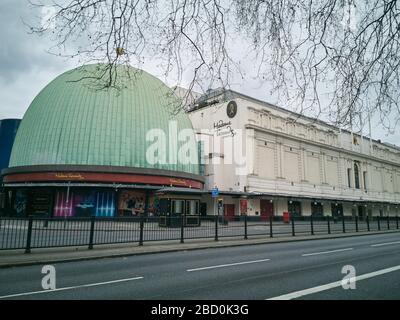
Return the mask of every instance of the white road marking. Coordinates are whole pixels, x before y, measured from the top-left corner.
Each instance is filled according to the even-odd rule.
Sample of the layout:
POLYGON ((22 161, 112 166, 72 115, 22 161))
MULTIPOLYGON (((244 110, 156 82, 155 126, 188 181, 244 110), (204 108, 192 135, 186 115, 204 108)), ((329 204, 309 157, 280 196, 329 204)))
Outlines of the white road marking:
POLYGON ((270 259, 263 259, 259 260, 249 261, 235 263, 218 265, 205 267, 190 269, 187 270, 187 272, 191 272, 198 271, 206 270, 219 268, 228 267, 240 265, 251 264, 255 263, 259 263, 263 262, 270 261, 270 259))
POLYGON ((132 278, 129 278, 110 281, 81 285, 68 287, 58 288, 51 290, 45 290, 29 292, 8 295, 4 296, 0 296, 0 299, 4 299, 23 296, 39 294, 51 293, 53 292, 71 290, 75 289, 88 287, 92 287, 110 284, 125 282, 143 279, 143 277, 136 277, 132 278))
POLYGON ((397 242, 390 242, 386 243, 374 244, 370 246, 372 247, 378 247, 388 245, 400 244, 400 241, 395 241, 397 242))
MULTIPOLYGON (((340 280, 334 282, 319 286, 307 289, 294 292, 279 296, 267 299, 265 300, 290 300, 304 296, 324 291, 342 286, 342 281, 344 280, 340 280)), ((400 270, 400 265, 393 267, 384 269, 369 273, 354 277, 346 280, 353 282, 367 279, 375 277, 381 275, 400 270)))
POLYGON ((338 252, 349 251, 354 249, 352 248, 343 248, 345 249, 340 249, 328 251, 312 253, 304 254, 302 254, 303 257, 310 256, 326 254, 334 253, 338 252))

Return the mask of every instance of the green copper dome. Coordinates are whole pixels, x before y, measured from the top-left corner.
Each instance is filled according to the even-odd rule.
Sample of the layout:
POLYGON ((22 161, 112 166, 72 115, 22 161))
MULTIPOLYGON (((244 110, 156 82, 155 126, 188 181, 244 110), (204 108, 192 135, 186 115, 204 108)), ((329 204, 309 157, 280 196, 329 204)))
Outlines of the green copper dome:
POLYGON ((104 65, 86 65, 62 74, 47 85, 34 99, 21 122, 14 144, 9 167, 43 165, 86 165, 117 166, 143 168, 153 168, 185 172, 195 174, 199 173, 198 165, 192 161, 172 161, 168 159, 176 159, 181 146, 185 144, 190 147, 192 159, 197 157, 197 150, 193 131, 188 130, 193 136, 184 141, 176 142, 170 140, 171 122, 177 124, 177 132, 183 129, 192 129, 191 123, 187 115, 183 112, 173 115, 179 102, 170 88, 157 78, 143 71, 131 67, 117 66, 119 88, 102 88, 93 84, 97 81, 92 77, 104 69, 104 65), (160 129, 166 134, 165 153, 166 162, 149 162, 146 153, 157 140, 146 140, 147 133, 153 129, 160 129), (170 148, 171 142, 178 145, 170 148))

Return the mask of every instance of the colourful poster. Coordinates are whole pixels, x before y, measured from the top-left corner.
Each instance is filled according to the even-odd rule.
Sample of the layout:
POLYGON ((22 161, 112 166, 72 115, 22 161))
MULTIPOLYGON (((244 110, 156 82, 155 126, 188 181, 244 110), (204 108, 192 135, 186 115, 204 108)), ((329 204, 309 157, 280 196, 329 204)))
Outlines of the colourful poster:
POLYGON ((96 216, 99 217, 113 217, 115 214, 115 192, 113 191, 100 191, 96 193, 96 216))
POLYGON ((86 191, 88 192, 82 191, 78 191, 74 193, 73 202, 73 216, 78 217, 90 217, 94 215, 95 214, 96 204, 96 196, 95 192, 91 191, 86 191))
POLYGON ((57 191, 55 197, 54 216, 57 217, 70 217, 74 216, 73 203, 73 199, 74 193, 70 191, 70 193, 64 190, 62 191, 57 191))
MULTIPOLYGON (((145 208, 146 194, 144 191, 130 190, 122 190, 119 195, 118 205, 119 215, 124 216, 135 216, 145 214, 145 208)), ((157 197, 150 195, 149 198, 148 210, 147 214, 151 216, 153 215, 157 215, 158 211, 158 204, 159 202, 157 197)))
POLYGON ((248 202, 246 199, 240 199, 240 211, 241 215, 245 215, 247 214, 248 202))
POLYGON ((65 190, 56 191, 54 213, 54 217, 88 217, 92 216, 103 217, 113 217, 115 213, 115 191, 96 191, 74 190, 67 191, 65 190))

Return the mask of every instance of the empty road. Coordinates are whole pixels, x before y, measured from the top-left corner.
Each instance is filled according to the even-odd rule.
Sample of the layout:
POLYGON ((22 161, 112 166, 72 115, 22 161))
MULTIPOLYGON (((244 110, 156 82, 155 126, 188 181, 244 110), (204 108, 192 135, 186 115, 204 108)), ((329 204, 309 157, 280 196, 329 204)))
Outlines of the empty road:
POLYGON ((165 299, 261 299, 400 299, 400 232, 395 233, 331 239, 210 249, 181 252, 165 253, 56 264, 56 290, 44 291, 41 285, 43 274, 39 265, 0 269, 0 299, 165 299), (345 274, 341 273, 344 266, 354 267, 356 288, 346 290, 340 285, 345 274))

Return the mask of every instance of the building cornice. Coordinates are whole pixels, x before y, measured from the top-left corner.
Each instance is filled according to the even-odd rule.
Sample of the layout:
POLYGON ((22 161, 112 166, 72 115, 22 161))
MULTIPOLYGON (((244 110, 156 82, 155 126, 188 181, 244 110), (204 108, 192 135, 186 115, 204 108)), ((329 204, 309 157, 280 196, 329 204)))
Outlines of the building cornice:
MULTIPOLYGON (((301 119, 308 122, 310 127, 317 124, 329 130, 326 131, 332 131, 332 133, 337 134, 338 128, 333 125, 326 122, 322 120, 301 114, 278 106, 270 103, 263 100, 258 99, 236 91, 230 89, 219 92, 212 98, 216 99, 215 98, 223 96, 223 99, 218 101, 219 102, 199 108, 189 110, 188 113, 194 113, 206 109, 210 107, 214 107, 219 104, 221 105, 229 100, 240 99, 252 102, 259 105, 263 108, 268 108, 276 111, 285 113, 289 115, 289 118, 301 119), (231 99, 226 99, 227 96, 231 99)), ((380 140, 372 139, 370 140, 377 144, 383 149, 387 149, 392 151, 392 153, 395 149, 398 153, 400 150, 400 146, 384 142, 380 140)), ((343 128, 341 131, 348 134, 352 134, 363 138, 364 139, 370 139, 369 137, 355 133, 343 128)), ((252 107, 248 107, 254 109, 261 113, 271 113, 271 111, 267 109, 257 110, 259 109, 252 107)))
POLYGON ((368 155, 361 153, 356 152, 346 149, 338 147, 334 147, 329 145, 317 142, 310 140, 305 140, 301 138, 281 132, 265 128, 257 125, 251 124, 246 124, 245 127, 247 129, 252 129, 272 134, 281 137, 297 141, 298 142, 305 143, 330 150, 335 152, 344 153, 350 156, 355 156, 370 161, 372 160, 377 162, 384 163, 390 165, 395 166, 400 169, 400 164, 398 163, 368 155))

